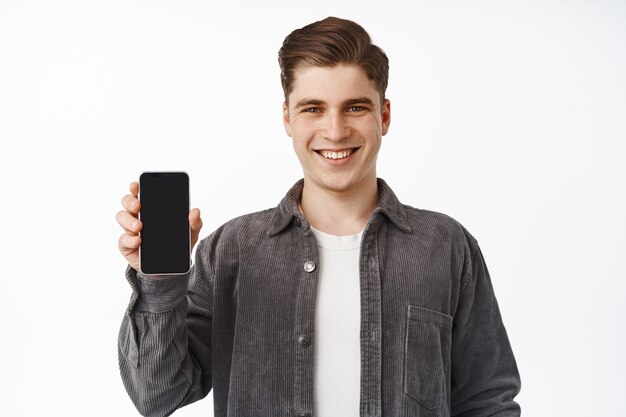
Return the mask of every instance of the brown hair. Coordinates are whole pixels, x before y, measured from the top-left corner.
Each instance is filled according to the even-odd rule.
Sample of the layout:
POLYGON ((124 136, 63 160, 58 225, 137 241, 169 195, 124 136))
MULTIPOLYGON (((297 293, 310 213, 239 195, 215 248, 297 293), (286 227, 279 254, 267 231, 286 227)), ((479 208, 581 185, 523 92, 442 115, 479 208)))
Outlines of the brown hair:
POLYGON ((288 102, 288 96, 293 89, 295 70, 302 66, 333 67, 339 64, 356 64, 364 70, 370 80, 373 80, 380 95, 382 107, 387 86, 389 66, 387 57, 383 50, 372 44, 370 36, 363 27, 352 21, 335 17, 327 18, 307 25, 294 31, 286 37, 278 54, 278 59, 281 72, 281 82, 284 92, 286 102, 288 102))

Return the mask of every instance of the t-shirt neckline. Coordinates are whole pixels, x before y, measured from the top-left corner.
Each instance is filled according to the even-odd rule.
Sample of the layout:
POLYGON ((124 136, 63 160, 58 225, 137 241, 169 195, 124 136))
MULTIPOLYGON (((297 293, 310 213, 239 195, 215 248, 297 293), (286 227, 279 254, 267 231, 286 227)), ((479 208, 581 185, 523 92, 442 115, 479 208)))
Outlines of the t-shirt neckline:
POLYGON ((310 227, 318 242, 318 246, 338 250, 351 250, 359 248, 364 230, 362 230, 356 234, 346 235, 336 235, 327 233, 314 228, 312 225, 310 227))

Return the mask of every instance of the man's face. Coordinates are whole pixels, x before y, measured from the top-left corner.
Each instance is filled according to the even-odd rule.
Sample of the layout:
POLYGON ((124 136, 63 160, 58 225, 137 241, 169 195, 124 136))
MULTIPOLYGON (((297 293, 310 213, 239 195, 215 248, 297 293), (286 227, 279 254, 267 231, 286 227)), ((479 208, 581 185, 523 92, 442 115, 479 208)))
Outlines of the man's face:
POLYGON ((302 166, 306 184, 337 192, 345 192, 356 189, 368 179, 375 182, 376 174, 376 159, 381 143, 382 136, 387 133, 390 121, 390 102, 386 99, 381 109, 380 96, 374 84, 360 67, 352 65, 339 65, 333 68, 323 67, 303 67, 296 71, 293 90, 289 95, 289 105, 283 104, 283 120, 287 134, 293 139, 293 146, 302 166))

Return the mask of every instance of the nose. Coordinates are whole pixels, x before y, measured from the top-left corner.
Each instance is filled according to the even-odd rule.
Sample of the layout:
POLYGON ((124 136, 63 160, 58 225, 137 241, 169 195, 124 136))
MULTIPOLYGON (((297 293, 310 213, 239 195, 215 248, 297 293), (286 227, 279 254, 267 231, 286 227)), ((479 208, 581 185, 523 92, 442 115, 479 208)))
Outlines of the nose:
POLYGON ((340 111, 328 111, 325 116, 323 136, 327 139, 331 141, 339 141, 346 138, 350 136, 350 128, 346 119, 345 115, 340 111))

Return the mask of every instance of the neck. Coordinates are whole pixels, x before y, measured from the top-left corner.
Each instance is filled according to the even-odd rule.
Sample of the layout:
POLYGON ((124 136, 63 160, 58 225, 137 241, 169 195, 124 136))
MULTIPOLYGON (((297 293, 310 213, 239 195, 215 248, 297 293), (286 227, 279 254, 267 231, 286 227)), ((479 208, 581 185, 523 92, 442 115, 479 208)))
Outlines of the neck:
POLYGON ((364 229, 372 213, 378 204, 378 189, 376 177, 374 176, 346 191, 336 191, 321 187, 313 182, 305 180, 300 203, 303 214, 311 226, 323 232, 336 235, 350 235, 358 233, 364 229))

